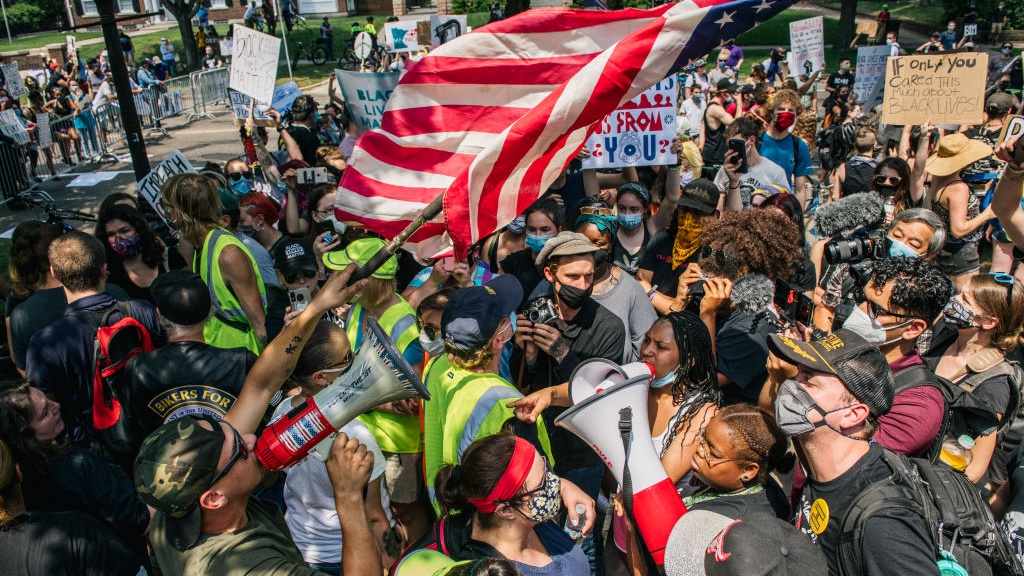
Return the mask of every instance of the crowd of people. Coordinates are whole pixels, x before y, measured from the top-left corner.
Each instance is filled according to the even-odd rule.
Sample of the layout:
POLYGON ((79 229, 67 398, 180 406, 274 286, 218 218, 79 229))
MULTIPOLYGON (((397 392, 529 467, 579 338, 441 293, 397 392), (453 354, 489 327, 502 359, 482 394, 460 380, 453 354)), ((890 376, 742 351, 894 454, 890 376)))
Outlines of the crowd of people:
MULTIPOLYGON (((656 573, 639 518, 659 511, 636 507, 589 443, 553 422, 573 406, 575 375, 591 360, 647 367, 647 429, 660 462, 648 463, 669 479, 687 510, 663 547, 667 574, 850 574, 939 574, 941 562, 965 563, 923 509, 894 504, 866 509, 861 496, 906 478, 904 455, 959 474, 999 524, 989 526, 1011 552, 1006 563, 1024 562, 1024 451, 1021 409, 1024 250, 1024 149, 998 139, 1008 115, 1020 114, 1020 56, 1009 42, 991 59, 984 123, 974 126, 887 126, 860 101, 849 59, 830 74, 788 75, 782 48, 741 76, 744 51, 731 42, 682 73, 674 164, 582 170, 585 147, 535 204, 471 248, 469 257, 427 260, 401 249, 364 280, 351 281, 388 240, 334 217, 338 186, 359 133, 331 79, 329 104, 301 95, 285 114, 268 111, 275 127, 241 127, 240 156, 169 178, 162 186, 162 217, 124 192, 105 198, 92 231, 26 221, 13 230, 6 318, 12 373, 0 387, 0 574, 194 574, 603 574, 620 560, 630 574, 656 573), (255 440, 334 383, 345 382, 372 326, 379 325, 430 394, 381 404, 343 425, 323 460, 311 456, 280 472, 270 472, 255 440), (133 350, 120 362, 117 341, 126 333, 133 350), (328 183, 309 177, 309 168, 324 169, 328 183), (258 149, 268 140, 280 148, 267 156, 258 149), (860 526, 852 548, 849 525, 860 526)), ((81 116, 112 93, 100 59, 58 69, 29 96, 30 106, 81 116)), ((172 61, 174 50, 140 61, 139 84, 172 61)), ((84 127, 74 142, 90 151, 84 127)))

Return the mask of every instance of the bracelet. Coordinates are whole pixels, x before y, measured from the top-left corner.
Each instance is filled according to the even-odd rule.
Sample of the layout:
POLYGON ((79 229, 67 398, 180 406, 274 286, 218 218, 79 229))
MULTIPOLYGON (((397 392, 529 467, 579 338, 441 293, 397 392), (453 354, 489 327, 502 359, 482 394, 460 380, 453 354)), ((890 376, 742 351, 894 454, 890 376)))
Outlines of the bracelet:
POLYGON ((656 295, 661 294, 654 289, 652 289, 647 295, 650 301, 652 302, 656 295))
POLYGON ((736 190, 740 189, 740 186, 738 185, 734 186, 730 185, 728 189, 731 190, 736 190))
POLYGON ((1017 178, 1024 176, 1024 167, 1017 169, 1013 168, 1008 164, 1005 165, 1004 175, 1008 175, 1012 177, 1017 178))

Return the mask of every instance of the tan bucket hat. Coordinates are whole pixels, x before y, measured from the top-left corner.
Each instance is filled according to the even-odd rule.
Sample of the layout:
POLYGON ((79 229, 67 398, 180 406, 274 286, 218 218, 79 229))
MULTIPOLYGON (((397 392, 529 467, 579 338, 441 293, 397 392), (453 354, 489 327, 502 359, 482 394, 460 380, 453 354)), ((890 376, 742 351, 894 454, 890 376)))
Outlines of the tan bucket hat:
POLYGON ((938 176, 947 176, 958 172, 975 162, 993 154, 993 149, 981 141, 970 139, 962 133, 953 133, 940 138, 935 152, 927 159, 925 168, 928 173, 938 176))

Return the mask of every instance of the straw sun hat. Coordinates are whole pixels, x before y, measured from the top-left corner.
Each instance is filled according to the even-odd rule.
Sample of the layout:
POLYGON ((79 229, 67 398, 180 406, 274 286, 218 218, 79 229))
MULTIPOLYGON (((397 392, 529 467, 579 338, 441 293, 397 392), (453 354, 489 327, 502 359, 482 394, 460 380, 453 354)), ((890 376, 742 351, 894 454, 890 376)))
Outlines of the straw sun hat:
POLYGON ((992 148, 980 141, 971 139, 961 133, 955 133, 944 136, 938 140, 938 144, 934 153, 928 157, 925 167, 927 172, 936 176, 947 176, 958 172, 975 162, 993 154, 992 148))

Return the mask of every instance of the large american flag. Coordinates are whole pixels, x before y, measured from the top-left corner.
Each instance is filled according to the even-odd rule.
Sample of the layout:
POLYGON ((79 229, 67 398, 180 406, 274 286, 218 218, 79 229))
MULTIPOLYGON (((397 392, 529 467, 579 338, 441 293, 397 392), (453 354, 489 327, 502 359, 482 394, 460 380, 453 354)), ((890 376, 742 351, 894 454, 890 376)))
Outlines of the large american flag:
POLYGON ((688 0, 647 10, 604 11, 538 8, 488 25, 442 45, 406 72, 387 103, 381 126, 360 136, 336 195, 336 218, 356 222, 391 239, 417 217, 424 205, 444 193, 444 214, 427 223, 410 240, 422 255, 438 254, 453 246, 463 256, 468 246, 514 219, 545 191, 582 147, 594 124, 651 86, 782 10, 796 0, 688 0))

